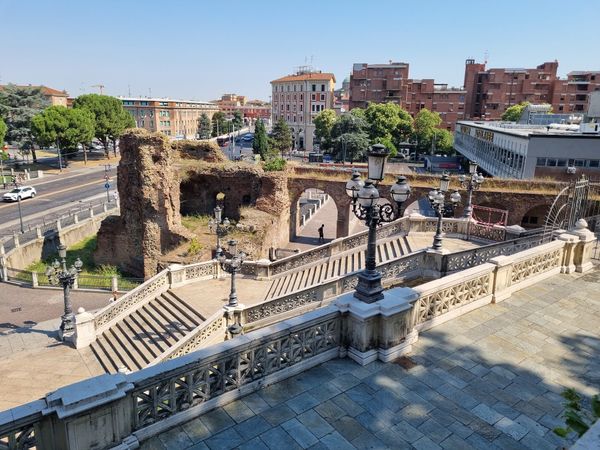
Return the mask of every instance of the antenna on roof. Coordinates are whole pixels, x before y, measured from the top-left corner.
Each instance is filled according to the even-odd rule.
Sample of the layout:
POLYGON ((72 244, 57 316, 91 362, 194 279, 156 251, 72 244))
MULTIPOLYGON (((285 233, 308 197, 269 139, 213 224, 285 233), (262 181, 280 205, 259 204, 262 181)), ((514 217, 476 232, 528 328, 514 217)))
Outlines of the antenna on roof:
POLYGON ((484 64, 487 64, 488 60, 489 54, 488 50, 485 50, 484 55, 484 64))
POLYGON ((131 97, 131 89, 129 83, 128 86, 128 97, 131 97))

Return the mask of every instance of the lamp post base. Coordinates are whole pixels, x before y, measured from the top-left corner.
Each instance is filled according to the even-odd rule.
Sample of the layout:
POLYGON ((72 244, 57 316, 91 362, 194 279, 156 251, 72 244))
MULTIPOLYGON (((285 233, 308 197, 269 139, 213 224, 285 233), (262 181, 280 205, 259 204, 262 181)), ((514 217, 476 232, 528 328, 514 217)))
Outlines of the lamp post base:
POLYGON ((75 333, 74 316, 73 314, 66 314, 61 317, 61 324, 59 330, 58 329, 59 340, 67 342, 71 342, 74 338, 75 333))
POLYGON ((383 287, 381 281, 382 277, 381 273, 374 271, 365 271, 360 272, 357 276, 358 278, 358 283, 354 295, 353 296, 366 303, 374 303, 384 298, 383 291, 383 287))

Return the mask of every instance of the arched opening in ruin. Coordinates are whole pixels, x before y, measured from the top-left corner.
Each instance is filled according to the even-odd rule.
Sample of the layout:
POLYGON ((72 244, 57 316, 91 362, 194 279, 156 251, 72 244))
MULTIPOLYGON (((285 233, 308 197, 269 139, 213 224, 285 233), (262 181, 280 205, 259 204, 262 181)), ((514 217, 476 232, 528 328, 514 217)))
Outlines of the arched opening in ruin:
POLYGON ((530 209, 525 213, 521 219, 520 225, 526 229, 530 229, 539 228, 544 226, 545 219, 550 207, 550 204, 544 204, 542 205, 538 205, 530 209))
POLYGON ((326 192, 317 188, 307 188, 299 194, 295 202, 292 202, 290 214, 290 241, 300 243, 312 245, 320 245, 339 237, 338 222, 339 218, 338 209, 335 199, 326 192), (323 239, 320 239, 319 227, 323 226, 323 239))
POLYGON ((403 205, 404 211, 403 215, 405 216, 413 213, 417 213, 429 217, 434 217, 436 214, 431 205, 426 195, 423 195, 415 200, 411 198, 408 199, 407 204, 403 205))

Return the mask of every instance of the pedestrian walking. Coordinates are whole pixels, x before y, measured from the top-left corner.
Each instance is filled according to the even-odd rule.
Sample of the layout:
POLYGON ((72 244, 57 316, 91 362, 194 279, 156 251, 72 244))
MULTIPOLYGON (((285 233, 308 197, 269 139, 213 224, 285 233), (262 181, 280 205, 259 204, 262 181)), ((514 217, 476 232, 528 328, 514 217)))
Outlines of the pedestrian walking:
POLYGON ((117 191, 113 191, 113 199, 116 204, 118 204, 118 202, 119 196, 117 191))
POLYGON ((324 224, 323 224, 318 228, 319 238, 319 243, 323 243, 324 241, 324 224))

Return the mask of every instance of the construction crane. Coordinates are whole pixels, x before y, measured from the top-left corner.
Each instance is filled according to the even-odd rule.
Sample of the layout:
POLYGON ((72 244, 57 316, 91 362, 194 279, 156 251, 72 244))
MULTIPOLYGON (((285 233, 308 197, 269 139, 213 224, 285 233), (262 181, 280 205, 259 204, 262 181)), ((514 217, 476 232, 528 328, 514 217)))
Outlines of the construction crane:
POLYGON ((97 85, 93 85, 90 87, 95 87, 99 88, 99 92, 101 96, 103 94, 103 90, 105 86, 102 84, 95 84, 97 85))

